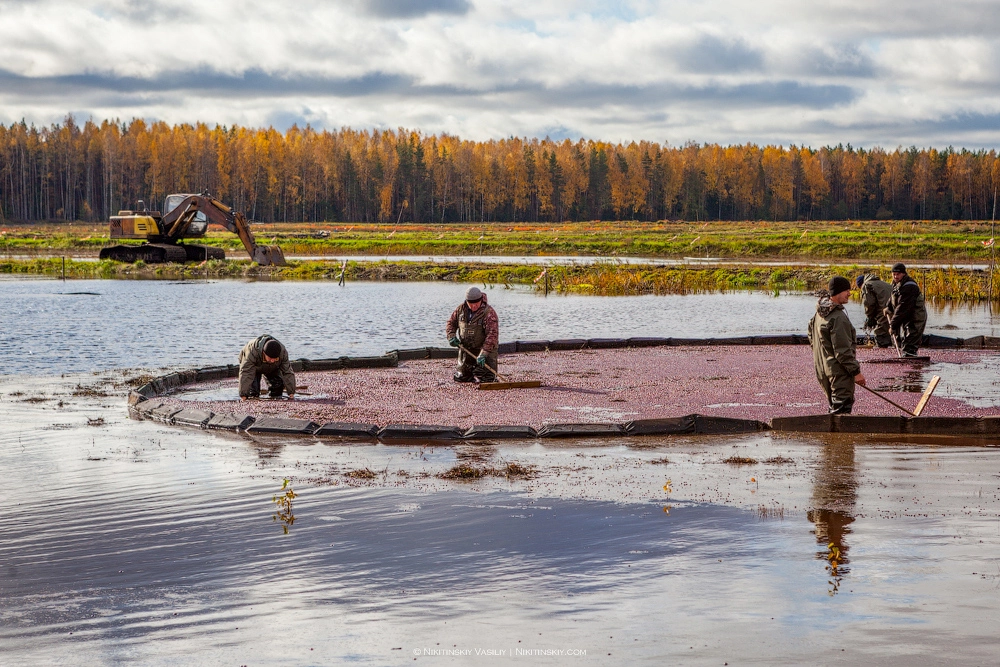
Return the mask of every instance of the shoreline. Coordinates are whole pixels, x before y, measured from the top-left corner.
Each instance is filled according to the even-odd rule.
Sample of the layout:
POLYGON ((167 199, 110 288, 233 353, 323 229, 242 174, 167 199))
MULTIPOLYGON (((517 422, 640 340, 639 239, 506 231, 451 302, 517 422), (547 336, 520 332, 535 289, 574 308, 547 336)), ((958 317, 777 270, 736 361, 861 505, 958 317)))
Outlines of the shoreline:
MULTIPOLYGON (((370 261, 348 261, 343 278, 349 282, 451 282, 530 286, 539 291, 607 296, 680 294, 756 290, 778 293, 782 291, 806 291, 823 288, 832 273, 848 276, 872 272, 886 274, 885 267, 860 264, 805 266, 694 262, 676 266, 606 263, 567 265, 485 263, 473 261, 390 261, 374 258, 370 261)), ((230 279, 243 280, 278 280, 338 282, 342 266, 339 260, 309 261, 290 261, 286 267, 262 267, 245 260, 212 260, 198 264, 126 264, 110 261, 76 261, 53 257, 45 259, 0 259, 0 276, 37 276, 72 279, 178 280, 230 279)), ((1000 301, 1000 281, 992 281, 988 270, 952 267, 914 268, 909 272, 919 283, 926 298, 971 302, 1000 301)))

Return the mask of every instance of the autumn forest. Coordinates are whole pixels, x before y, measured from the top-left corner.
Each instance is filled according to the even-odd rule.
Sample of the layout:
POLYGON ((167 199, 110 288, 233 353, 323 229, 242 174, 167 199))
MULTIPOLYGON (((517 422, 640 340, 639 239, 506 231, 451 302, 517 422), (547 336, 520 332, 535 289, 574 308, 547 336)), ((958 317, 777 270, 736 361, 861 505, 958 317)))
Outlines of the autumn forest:
POLYGON ((22 123, 0 127, 0 221, 103 220, 140 200, 157 209, 167 193, 208 191, 258 221, 428 222, 614 220, 983 219, 993 217, 1000 176, 1000 159, 994 150, 822 147, 691 144, 675 146, 644 141, 628 143, 512 138, 479 142, 409 131, 325 131, 294 127, 283 133, 273 129, 114 121, 78 123, 70 116, 63 123, 41 128, 22 123))

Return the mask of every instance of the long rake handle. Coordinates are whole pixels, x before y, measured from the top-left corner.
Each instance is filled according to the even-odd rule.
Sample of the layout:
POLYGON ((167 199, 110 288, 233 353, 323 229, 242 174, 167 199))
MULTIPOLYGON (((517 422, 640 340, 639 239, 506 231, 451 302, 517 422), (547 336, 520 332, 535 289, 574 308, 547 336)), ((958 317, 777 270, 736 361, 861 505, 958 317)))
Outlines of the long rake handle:
POLYGON ((875 395, 896 407, 906 413, 912 416, 917 416, 916 414, 896 403, 890 399, 879 392, 864 385, 858 385, 875 395))
MULTIPOLYGON (((503 378, 496 369, 492 367, 487 364, 484 366, 494 374, 498 381, 505 382, 503 378)), ((475 358, 479 355, 474 355, 473 353, 459 343, 459 349, 463 351, 471 357, 475 358)))
MULTIPOLYGON (((897 352, 897 356, 902 359, 903 355, 896 336, 890 326, 889 330, 890 336, 893 342, 897 352)), ((891 319, 891 314, 886 307, 883 312, 887 319, 891 319)))

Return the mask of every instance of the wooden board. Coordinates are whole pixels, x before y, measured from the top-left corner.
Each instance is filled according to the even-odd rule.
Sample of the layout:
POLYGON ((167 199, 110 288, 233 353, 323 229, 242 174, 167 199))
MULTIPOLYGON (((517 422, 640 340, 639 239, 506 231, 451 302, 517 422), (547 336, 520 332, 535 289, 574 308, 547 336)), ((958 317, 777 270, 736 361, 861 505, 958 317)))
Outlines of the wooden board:
POLYGON ((894 363, 908 363, 912 362, 923 363, 931 362, 930 356, 915 356, 913 357, 901 357, 881 358, 865 360, 860 360, 864 363, 878 364, 887 363, 891 364, 894 363))
POLYGON ((502 390, 518 388, 537 388, 542 385, 541 381, 524 381, 520 382, 503 382, 481 383, 476 387, 480 390, 502 390))
POLYGON ((929 400, 940 380, 940 376, 934 375, 930 381, 917 406, 914 411, 913 415, 919 417, 919 416, 929 400))

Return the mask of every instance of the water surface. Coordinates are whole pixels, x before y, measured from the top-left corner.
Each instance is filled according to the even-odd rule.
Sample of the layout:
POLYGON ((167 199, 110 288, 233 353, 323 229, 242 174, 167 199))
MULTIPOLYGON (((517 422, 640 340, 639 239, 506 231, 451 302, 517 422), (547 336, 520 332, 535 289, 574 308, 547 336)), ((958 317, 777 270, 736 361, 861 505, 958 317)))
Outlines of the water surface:
MULTIPOLYGON (((235 363, 241 344, 267 331, 287 345, 293 358, 322 358, 349 355, 381 354, 390 349, 445 345, 444 326, 449 314, 462 300, 467 285, 451 283, 350 283, 343 288, 329 282, 2 280, 0 292, 5 308, 0 324, 0 335, 12 344, 0 346, 0 367, 10 374, 46 374, 134 367, 196 366, 235 363)), ((491 304, 499 311, 501 340, 649 336, 706 337, 803 332, 815 308, 815 298, 806 294, 737 293, 622 297, 564 296, 486 286, 491 304)), ((1000 320, 992 317, 987 306, 932 305, 927 332, 953 336, 1000 335, 1000 320)), ((864 320, 860 305, 850 302, 847 309, 858 328, 864 320)))
MULTIPOLYGON (((305 358, 382 352, 391 348, 441 344, 444 319, 461 298, 465 285, 211 282, 13 281, 0 281, 3 300, 0 393, 0 503, 8 512, 0 527, 0 664, 298 665, 479 664, 491 659, 522 664, 993 664, 997 651, 995 607, 1000 577, 1000 461, 991 443, 836 435, 823 438, 770 435, 400 446, 210 433, 127 419, 123 397, 143 368, 232 363, 243 341, 268 330, 305 358), (513 461, 538 470, 535 479, 450 481, 437 476, 458 463, 499 467, 513 461), (273 519, 283 479, 292 480, 294 521, 273 519), (500 659, 477 656, 476 651, 506 652, 500 659)), ((501 313, 502 338, 734 335, 802 331, 815 306, 811 296, 747 294, 609 298, 540 296, 526 291, 494 289, 489 294, 501 313)), ((993 333, 988 312, 974 309, 937 310, 930 321, 942 334, 993 333)), ((995 365, 969 372, 967 383, 974 387, 995 365)))
MULTIPOLYGON (((96 380, 90 375, 38 383, 0 382, 5 418, 0 425, 0 467, 11 482, 0 487, 0 503, 13 510, 0 532, 0 661, 21 664, 400 664, 416 657, 423 664, 476 664, 477 657, 434 655, 441 650, 572 651, 596 664, 805 664, 822 652, 825 664, 986 664, 995 657, 995 604, 999 575, 1000 522, 995 449, 760 435, 755 436, 421 447, 217 435, 127 420, 117 399, 70 397, 77 384, 96 380), (539 467, 536 480, 460 483, 434 477, 459 461, 514 461, 539 467), (283 477, 293 479, 295 520, 286 528, 272 517, 283 477), (361 469, 377 471, 375 479, 357 482, 344 474, 361 469), (23 400, 40 394, 66 403, 62 408, 23 400), (725 463, 732 455, 757 461, 746 466, 725 463), (838 567, 829 566, 836 546, 838 567)), ((569 657, 522 655, 527 664, 567 664, 569 657)))

